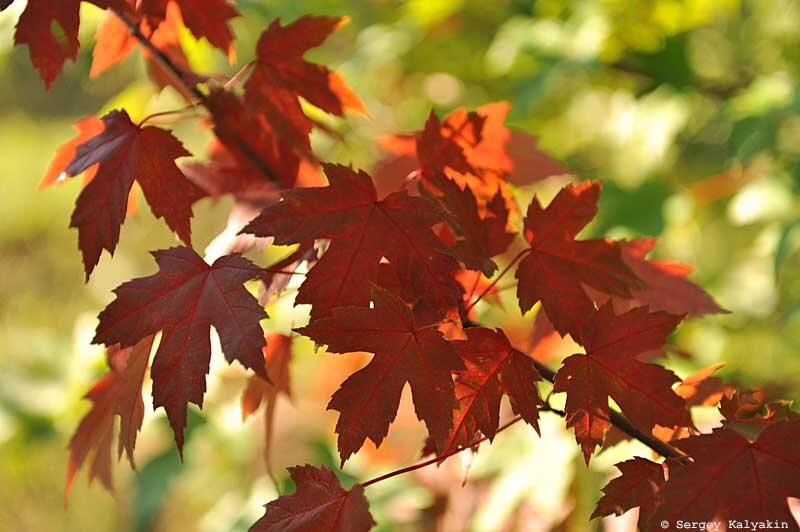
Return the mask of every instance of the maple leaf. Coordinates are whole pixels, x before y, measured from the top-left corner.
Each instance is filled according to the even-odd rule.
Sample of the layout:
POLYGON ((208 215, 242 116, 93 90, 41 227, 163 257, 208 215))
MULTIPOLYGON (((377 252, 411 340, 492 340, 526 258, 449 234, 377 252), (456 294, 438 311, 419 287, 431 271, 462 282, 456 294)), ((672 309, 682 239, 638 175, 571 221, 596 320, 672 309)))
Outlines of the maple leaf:
POLYGON ((512 194, 507 185, 506 176, 502 170, 494 167, 483 167, 479 164, 491 164, 491 159, 472 156, 484 142, 484 128, 487 118, 477 112, 467 112, 461 108, 452 112, 441 123, 432 111, 424 129, 416 138, 416 152, 419 163, 419 183, 422 189, 435 197, 445 197, 435 176, 443 174, 455 181, 461 189, 471 188, 481 210, 485 210, 485 204, 493 200, 499 194, 505 199, 506 209, 516 213, 517 209, 512 194))
MULTIPOLYGON (((153 21, 145 17, 138 22, 140 32, 148 39, 151 45, 170 60, 172 67, 180 71, 180 79, 176 78, 175 73, 164 65, 160 59, 154 57, 148 47, 142 47, 142 53, 146 60, 149 76, 159 88, 171 86, 191 102, 196 97, 186 86, 187 81, 194 84, 205 81, 206 77, 197 74, 191 68, 180 41, 180 32, 182 21, 179 8, 176 3, 168 3, 166 11, 166 16, 153 27, 153 21)), ((113 66, 125 60, 140 43, 138 38, 131 34, 128 27, 116 13, 109 12, 98 26, 95 36, 95 46, 93 50, 90 77, 94 79, 113 66)))
POLYGON ((635 288, 631 291, 634 298, 642 305, 646 305, 652 310, 661 310, 674 314, 685 314, 692 317, 710 313, 723 313, 727 311, 722 308, 701 288, 685 277, 693 270, 690 266, 677 262, 661 261, 645 258, 658 242, 657 238, 642 238, 637 240, 619 242, 623 260, 640 280, 647 286, 643 289, 635 288))
POLYGON ((304 16, 285 26, 277 18, 260 36, 256 50, 256 63, 252 73, 245 84, 245 97, 249 105, 263 113, 273 128, 291 145, 302 153, 310 153, 309 134, 313 123, 303 113, 298 98, 303 98, 320 109, 341 117, 346 109, 366 114, 366 110, 360 100, 339 75, 323 66, 305 61, 302 56, 310 49, 320 46, 328 37, 350 19, 346 18, 315 16, 304 16))
POLYGON ((220 193, 236 191, 249 187, 258 180, 273 180, 287 187, 294 187, 300 164, 300 159, 289 144, 276 134, 269 122, 261 114, 255 113, 237 94, 221 89, 214 89, 204 101, 212 116, 214 131, 217 137, 225 146, 236 161, 236 165, 230 166, 229 175, 235 178, 221 188, 220 193))
POLYGON ((512 347, 502 330, 494 330, 486 328, 466 328, 467 340, 453 340, 453 345, 466 366, 466 370, 456 372, 455 391, 459 406, 453 415, 453 429, 445 440, 436 443, 440 455, 470 445, 479 431, 492 441, 499 425, 500 402, 503 393, 509 396, 513 411, 520 415, 538 431, 538 407, 542 404, 536 386, 541 377, 530 357, 512 347))
POLYGON ((575 236, 596 214, 601 184, 588 182, 577 186, 568 185, 561 190, 545 209, 535 197, 531 202, 526 215, 524 236, 530 245, 530 251, 521 261, 516 273, 518 281, 517 294, 521 311, 526 313, 539 300, 557 331, 563 335, 569 333, 578 341, 586 321, 593 313, 595 307, 582 285, 586 285, 605 293, 631 299, 631 288, 640 287, 641 283, 622 259, 619 246, 609 239, 575 240, 575 236))
POLYGON ((287 397, 291 396, 289 381, 289 363, 291 359, 291 337, 282 334, 272 333, 266 337, 266 345, 263 349, 266 371, 270 377, 271 382, 258 375, 251 376, 245 390, 242 395, 241 402, 242 419, 245 420, 258 409, 262 401, 266 401, 268 410, 279 394, 284 393, 287 397))
POLYGON ((514 239, 515 233, 507 231, 509 210, 499 190, 487 205, 484 216, 481 216, 476 196, 467 184, 463 188, 442 174, 438 174, 428 179, 441 194, 431 195, 432 199, 443 208, 448 217, 448 221, 457 234, 457 240, 449 251, 465 264, 466 268, 479 270, 488 277, 496 271, 497 266, 491 258, 504 252, 514 239))
POLYGON ((581 445, 587 464, 594 449, 601 444, 610 425, 609 418, 610 413, 609 398, 613 398, 634 425, 649 431, 657 424, 665 426, 693 426, 683 399, 671 389, 671 385, 679 380, 675 374, 658 365, 641 362, 636 358, 640 353, 660 347, 683 318, 662 312, 650 313, 646 307, 638 307, 621 315, 615 315, 611 303, 606 303, 588 320, 581 337, 587 354, 576 354, 565 359, 554 380, 554 391, 567 393, 566 410, 568 427, 575 428, 577 442, 581 445))
MULTIPOLYGON (((46 88, 49 89, 60 74, 67 59, 76 60, 79 47, 78 33, 80 20, 79 13, 81 0, 36 0, 28 2, 17 23, 14 39, 15 45, 27 45, 33 66, 38 70, 46 88)), ((126 0, 93 0, 92 3, 101 8, 113 8, 119 11, 126 11, 128 7, 126 0)))
MULTIPOLYGON (((41 190, 49 187, 66 183, 69 176, 66 170, 70 162, 74 159, 77 147, 103 131, 104 127, 103 121, 95 116, 90 116, 75 122, 74 127, 79 131, 75 137, 58 147, 55 155, 49 164, 43 177, 36 189, 41 190)), ((128 193, 126 214, 135 215, 138 211, 138 189, 134 184, 128 193)), ((94 165, 83 172, 82 188, 92 181, 97 172, 98 166, 94 165)))
POLYGON ((375 308, 353 307, 337 307, 330 316, 312 320, 310 324, 296 331, 319 343, 328 345, 328 352, 341 353, 363 351, 375 354, 367 366, 351 375, 333 396, 327 408, 341 412, 336 428, 339 451, 342 463, 362 446, 367 437, 378 446, 387 434, 389 425, 396 416, 402 389, 407 381, 410 385, 417 417, 424 422, 436 441, 445 441, 452 427, 453 413, 456 403, 451 371, 466 368, 452 346, 434 326, 417 324, 412 309, 393 294, 374 285, 371 297, 375 308))
POLYGON ((92 55, 92 63, 89 76, 94 79, 113 66, 124 61, 137 45, 137 39, 130 32, 127 26, 115 13, 109 12, 98 26, 95 35, 95 44, 92 55))
POLYGON ((717 363, 699 370, 684 379, 675 390, 677 394, 685 399, 688 406, 713 406, 720 402, 721 399, 733 392, 733 387, 722 382, 720 378, 712 375, 726 364, 722 363, 717 363))
POLYGON ((75 156, 66 168, 66 175, 75 176, 98 164, 95 176, 82 190, 77 200, 70 224, 79 230, 79 246, 82 252, 87 280, 99 260, 102 250, 106 249, 113 255, 125 217, 128 194, 135 179, 141 187, 153 213, 158 218, 163 217, 170 228, 176 232, 185 243, 190 244, 190 219, 192 215, 191 204, 206 194, 185 178, 174 162, 176 158, 190 155, 170 132, 153 126, 143 128, 132 123, 127 113, 122 110, 110 112, 103 117, 104 130, 77 147, 75 156))
POLYGON ((152 365, 154 407, 165 407, 178 447, 182 451, 187 404, 191 402, 202 407, 205 383, 211 353, 209 329, 212 325, 219 335, 223 352, 230 363, 236 360, 267 379, 262 351, 264 336, 259 322, 267 315, 253 296, 244 288, 243 283, 260 275, 261 269, 239 255, 228 255, 217 260, 210 266, 190 248, 177 247, 152 253, 159 267, 158 273, 124 283, 115 289, 116 299, 101 312, 93 343, 130 345, 149 335, 162 331, 162 337, 152 365))
POLYGON ((800 439, 800 421, 778 421, 766 427, 757 437, 750 439, 731 429, 717 428, 712 433, 689 437, 674 443, 693 459, 686 465, 669 464, 669 479, 661 490, 661 504, 654 513, 649 523, 639 523, 644 530, 655 529, 655 524, 663 520, 673 523, 677 520, 698 522, 761 521, 781 522, 797 526, 787 503, 787 497, 800 497, 800 456, 797 443, 800 439))
POLYGON ((17 24, 14 40, 16 45, 27 44, 33 66, 38 70, 46 88, 49 89, 62 70, 64 62, 68 59, 75 61, 79 47, 78 37, 80 0, 41 0, 28 3, 17 24))
POLYGON ((321 530, 333 532, 366 532, 376 524, 369 511, 369 506, 362 486, 357 484, 347 491, 342 487, 332 470, 324 466, 317 468, 308 464, 303 466, 296 466, 288 469, 296 486, 296 492, 285 495, 266 505, 266 514, 250 528, 250 532, 303 532, 321 530))
POLYGON ((422 133, 414 136, 390 136, 379 139, 381 147, 393 156, 380 162, 381 173, 393 182, 402 182, 412 172, 419 170, 424 178, 426 168, 443 171, 460 185, 469 185, 481 204, 494 195, 499 187, 509 204, 509 209, 513 208, 513 198, 507 186, 507 180, 521 186, 550 176, 570 173, 561 164, 536 147, 536 138, 506 127, 504 123, 510 108, 509 102, 493 102, 479 107, 472 113, 461 108, 454 110, 441 121, 433 115, 428 120, 422 133))
POLYGON ((432 110, 424 129, 417 139, 416 144, 416 150, 419 161, 421 174, 425 177, 450 169, 463 174, 475 174, 479 171, 468 161, 466 152, 479 144, 482 139, 482 132, 485 118, 475 112, 468 113, 461 107, 449 115, 443 125, 432 110))
POLYGON ((118 458, 125 451, 132 466, 134 465, 134 450, 137 434, 141 427, 144 414, 144 405, 141 395, 143 381, 154 337, 150 335, 141 340, 132 347, 121 349, 117 346, 109 347, 109 359, 111 370, 94 384, 85 397, 92 402, 92 408, 82 419, 69 443, 70 452, 65 490, 65 500, 68 496, 76 474, 91 453, 92 455, 89 477, 90 481, 97 477, 108 490, 112 490, 111 450, 114 430, 114 416, 120 416, 120 431, 118 445, 118 458))
POLYGON ((380 261, 385 257, 394 268, 405 287, 438 310, 453 309, 459 304, 461 289, 451 274, 459 269, 456 261, 446 253, 444 247, 430 228, 444 219, 425 198, 410 196, 404 191, 394 193, 379 201, 370 175, 341 165, 324 164, 323 168, 329 180, 329 186, 291 190, 282 194, 282 200, 264 209, 242 232, 262 237, 273 236, 277 245, 302 243, 317 239, 330 239, 330 245, 300 287, 295 301, 299 304, 312 304, 312 319, 325 315, 337 306, 367 306, 370 295, 370 283, 377 283, 380 261))
MULTIPOLYGON (((171 0, 179 7, 185 25, 197 39, 206 38, 211 45, 227 53, 231 60, 235 57, 233 49, 234 36, 230 27, 230 20, 238 16, 238 12, 228 0, 171 0)), ((150 25, 155 29, 167 17, 168 7, 168 0, 140 0, 140 11, 150 21, 150 25)))
POLYGON ((764 390, 760 389, 753 389, 749 390, 742 390, 728 391, 720 400, 719 411, 724 417, 723 425, 735 427, 745 430, 758 430, 758 427, 762 427, 781 419, 800 419, 800 413, 791 409, 792 402, 785 400, 777 400, 764 390))
POLYGON ((599 500, 591 518, 605 516, 613 514, 620 515, 635 507, 640 507, 639 519, 640 523, 649 522, 653 512, 660 502, 660 491, 665 481, 664 468, 663 466, 641 457, 638 457, 616 464, 622 475, 613 479, 603 488, 604 496, 599 500))
MULTIPOLYGON (((104 127, 103 121, 95 116, 90 116, 80 120, 73 125, 78 132, 74 138, 58 147, 55 154, 37 188, 41 190, 50 186, 66 182, 67 175, 66 169, 70 162, 74 159, 77 147, 103 131, 104 127)), ((85 181, 90 181, 95 175, 97 167, 93 166, 88 169, 84 172, 85 181)))
MULTIPOLYGON (((509 128, 504 124, 511 107, 509 102, 502 101, 485 104, 479 107, 475 111, 483 120, 480 141, 466 149, 466 155, 470 164, 483 173, 495 173, 506 177, 509 181, 518 185, 526 185, 551 176, 570 173, 563 165, 537 147, 537 138, 523 132, 509 128)), ((460 116, 460 109, 447 116, 446 121, 452 124, 458 123, 460 116)))

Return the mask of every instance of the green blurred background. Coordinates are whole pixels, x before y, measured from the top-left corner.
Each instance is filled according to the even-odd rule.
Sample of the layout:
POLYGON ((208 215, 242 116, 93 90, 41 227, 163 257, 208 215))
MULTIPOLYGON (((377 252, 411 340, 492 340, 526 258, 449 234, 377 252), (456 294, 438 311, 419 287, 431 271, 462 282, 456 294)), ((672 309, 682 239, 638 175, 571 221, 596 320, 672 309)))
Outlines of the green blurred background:
MULTIPOLYGON (((691 358, 671 357, 666 364, 682 376, 720 360, 727 364, 719 373, 744 385, 771 385, 792 399, 800 398, 800 72, 800 0, 553 0, 237 1, 242 17, 235 21, 239 65, 229 65, 221 53, 185 34, 185 46, 196 70, 232 75, 251 57, 259 32, 277 15, 288 21, 305 14, 349 15, 353 21, 309 57, 338 69, 364 101, 372 117, 330 122, 345 141, 314 137, 321 157, 372 168, 380 155, 375 137, 420 129, 431 106, 441 113, 498 100, 511 101, 510 124, 537 136, 542 147, 583 178, 605 179, 599 218, 590 232, 615 236, 660 235, 657 255, 695 265, 693 278, 733 313, 694 320, 681 326, 675 341, 691 358)), ((176 92, 154 92, 139 54, 96 80, 88 80, 94 30, 104 13, 90 5, 82 7, 81 54, 47 93, 22 48, 13 48, 13 28, 25 2, 18 2, 0 15, 0 214, 0 346, 0 530, 26 530, 244 531, 276 494, 263 469, 260 418, 241 423, 238 401, 246 376, 239 368, 213 363, 206 408, 193 411, 184 464, 180 464, 162 411, 153 413, 146 388, 147 415, 137 450, 138 475, 122 464, 116 468, 116 497, 78 478, 67 510, 62 502, 67 440, 89 405, 80 397, 105 369, 103 351, 89 344, 97 315, 118 283, 155 270, 147 251, 173 245, 175 237, 144 208, 126 222, 115 258, 106 257, 85 286, 74 232, 67 227, 78 181, 37 193, 37 184, 57 146, 72 137, 74 120, 124 105, 134 117, 183 106, 176 92)), ((444 467, 379 484, 367 491, 381 530, 543 530, 630 529, 630 518, 586 523, 614 461, 647 450, 630 443, 602 453, 587 471, 559 417, 545 416, 541 439, 522 425, 506 432, 471 461, 467 486, 460 485, 466 463, 451 459, 444 467)), ((294 401, 280 401, 273 464, 283 480, 286 466, 304 462, 336 464, 332 430, 336 416, 324 410, 326 399, 358 361, 344 368, 306 342, 297 340, 293 374, 294 401)), ((422 435, 406 399, 385 449, 363 451, 344 468, 346 480, 363 479, 415 461, 422 435)), ((193 225, 196 248, 201 249, 224 227, 230 201, 200 202, 193 225)), ((303 316, 281 301, 267 327, 287 333, 303 316)), ((207 136, 192 122, 174 126, 192 153, 202 153, 207 136)), ((517 190, 521 198, 554 186, 542 184, 517 190)), ((713 410, 698 417, 713 420, 713 410)))

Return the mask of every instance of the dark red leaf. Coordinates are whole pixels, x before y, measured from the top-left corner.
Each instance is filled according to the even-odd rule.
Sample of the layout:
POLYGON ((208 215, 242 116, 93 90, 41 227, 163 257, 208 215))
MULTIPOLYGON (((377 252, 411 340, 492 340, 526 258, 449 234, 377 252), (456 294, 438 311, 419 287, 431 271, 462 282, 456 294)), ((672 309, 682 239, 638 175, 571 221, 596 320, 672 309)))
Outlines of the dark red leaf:
POLYGON ((68 59, 75 61, 79 47, 78 37, 80 0, 35 0, 28 3, 17 24, 15 35, 15 45, 27 44, 32 64, 39 72, 48 90, 62 70, 64 62, 68 59))
POLYGON ((242 284, 261 275, 261 270, 249 261, 238 255, 223 256, 210 266, 190 248, 177 247, 152 253, 160 269, 156 274, 126 282, 115 289, 116 299, 99 314, 99 323, 93 343, 131 345, 149 335, 162 331, 162 337, 152 365, 154 407, 164 406, 170 420, 178 447, 182 450, 187 404, 191 402, 202 407, 211 350, 209 329, 212 325, 219 335, 223 352, 230 363, 237 360, 266 379, 262 350, 265 340, 259 321, 267 316, 264 310, 242 284))
POLYGON ((317 468, 309 465, 288 468, 297 490, 266 505, 266 514, 250 528, 250 532, 304 532, 319 531, 342 532, 365 532, 371 529, 375 523, 369 511, 369 506, 362 486, 357 484, 349 490, 344 490, 332 470, 324 466, 317 468))
POLYGON ((616 464, 622 475, 613 479, 603 488, 604 496, 599 500, 591 518, 614 514, 621 515, 631 509, 636 507, 640 508, 639 520, 643 523, 649 521, 653 511, 660 501, 660 492, 665 481, 665 474, 663 466, 641 457, 637 457, 630 460, 616 464))
POLYGON ((562 335, 570 333, 577 341, 587 319, 593 314, 594 305, 583 288, 583 284, 612 295, 630 298, 632 288, 642 285, 622 259, 619 246, 609 239, 575 240, 576 235, 597 213, 597 202, 600 192, 600 184, 587 182, 578 186, 566 185, 545 209, 536 198, 531 201, 525 220, 525 238, 529 242, 531 250, 520 263, 516 275, 519 281, 517 293, 522 313, 527 312, 538 300, 555 327, 562 335))
POLYGON ((498 267, 491 258, 505 252, 516 234, 508 230, 508 222, 509 210, 499 190, 486 206, 482 217, 477 200, 469 185, 465 185, 463 189, 453 181, 442 174, 436 174, 429 177, 428 182, 436 189, 436 193, 431 192, 430 196, 448 215, 447 219, 453 229, 457 234, 455 245, 451 247, 450 252, 465 264, 468 269, 480 270, 485 276, 491 276, 498 267))
POLYGON ((607 303, 591 316, 582 334, 582 342, 587 354, 576 354, 565 359, 555 378, 554 392, 567 392, 566 412, 568 426, 575 429, 577 439, 582 448, 587 463, 596 446, 602 445, 605 434, 610 425, 609 417, 610 413, 609 398, 613 398, 630 421, 639 428, 648 431, 657 424, 665 426, 693 426, 684 400, 671 389, 672 384, 679 380, 675 374, 658 365, 641 362, 636 358, 640 353, 660 347, 683 318, 662 312, 650 313, 646 307, 639 307, 619 316, 615 315, 611 305, 607 303))
POLYGON ((295 185, 300 163, 300 159, 291 146, 277 134, 264 116, 254 112, 234 93, 220 89, 216 89, 204 100, 212 115, 215 134, 227 148, 235 159, 237 164, 229 172, 228 176, 237 178, 227 183, 222 183, 219 189, 223 192, 235 192, 252 185, 255 179, 270 180, 288 187, 295 185))
POLYGON ((681 263, 646 259, 646 255, 656 246, 657 238, 643 238, 635 240, 619 242, 623 260, 647 287, 643 289, 636 288, 632 290, 632 295, 640 304, 649 306, 652 311, 661 310, 674 314, 685 314, 691 317, 711 313, 727 312, 722 308, 701 288, 686 278, 693 268, 681 263))
MULTIPOLYGON (((205 38, 213 45, 233 57, 233 34, 229 24, 231 19, 238 16, 238 12, 228 0, 174 0, 180 8, 181 15, 186 26, 197 39, 205 38)), ((141 13, 150 20, 152 27, 156 27, 167 17, 168 5, 168 0, 141 0, 140 7, 141 13)))
POLYGON ((646 530, 655 529, 662 520, 673 523, 679 520, 687 522, 722 522, 731 529, 730 521, 775 522, 781 527, 797 530, 799 525, 788 508, 787 497, 800 497, 800 421, 780 421, 768 426, 752 440, 733 430, 722 428, 715 429, 712 434, 704 434, 677 441, 675 445, 687 453, 693 460, 686 465, 670 464, 669 478, 661 491, 661 504, 652 516, 650 523, 639 523, 646 530))
POLYGON ((191 204, 205 194, 187 179, 175 164, 175 159, 189 154, 170 132, 151 126, 142 128, 132 123, 125 110, 112 112, 103 117, 104 127, 103 131, 77 147, 76 154, 65 170, 68 175, 75 176, 97 164, 96 175, 80 193, 69 225, 79 229, 79 246, 82 252, 87 279, 98 262, 103 248, 113 255, 125 217, 129 191, 135 179, 139 183, 154 215, 165 219, 170 228, 176 232, 185 243, 190 244, 190 219, 192 215, 191 204))
POLYGON ((274 236, 278 245, 302 243, 317 239, 330 239, 330 245, 301 286, 296 299, 297 303, 311 304, 313 318, 328 314, 334 307, 351 305, 367 307, 370 295, 370 283, 377 283, 379 265, 384 257, 392 264, 404 286, 433 307, 442 311, 458 307, 461 289, 451 275, 458 267, 456 261, 446 254, 444 247, 430 228, 444 219, 425 198, 409 196, 405 191, 394 193, 379 201, 370 176, 345 166, 325 164, 324 169, 330 186, 291 190, 282 195, 282 200, 267 208, 242 231, 263 237, 274 236))
POLYGON ((435 327, 417 325, 414 315, 408 305, 389 292, 374 286, 371 298, 375 308, 355 307, 341 307, 334 309, 331 316, 315 319, 307 326, 296 330, 321 344, 327 344, 329 352, 340 353, 363 351, 376 354, 367 366, 350 376, 334 395, 328 407, 341 413, 335 430, 339 434, 338 445, 342 463, 362 446, 367 437, 378 446, 387 433, 389 425, 396 415, 402 389, 406 382, 410 384, 417 417, 425 422, 429 431, 436 441, 445 441, 452 427, 452 414, 456 404, 451 371, 465 368, 453 347, 435 327))
POLYGON ((264 114, 267 120, 280 136, 301 153, 310 153, 309 134, 313 123, 303 113, 298 98, 303 98, 312 104, 331 114, 342 116, 346 109, 366 113, 365 107, 339 75, 323 66, 305 61, 302 56, 310 49, 320 46, 328 36, 347 22, 347 18, 305 16, 285 26, 278 20, 273 21, 260 37, 257 46, 256 66, 245 84, 246 98, 249 105, 264 114))
POLYGON ((452 343, 466 365, 467 370, 456 372, 455 389, 459 407, 454 413, 453 428, 446 440, 437 442, 436 446, 440 454, 448 453, 460 447, 467 447, 479 431, 492 440, 499 425, 500 402, 503 393, 509 396, 513 409, 538 431, 538 407, 542 404, 536 386, 541 377, 530 357, 513 348, 503 332, 486 328, 467 328, 467 340, 457 340, 452 343))

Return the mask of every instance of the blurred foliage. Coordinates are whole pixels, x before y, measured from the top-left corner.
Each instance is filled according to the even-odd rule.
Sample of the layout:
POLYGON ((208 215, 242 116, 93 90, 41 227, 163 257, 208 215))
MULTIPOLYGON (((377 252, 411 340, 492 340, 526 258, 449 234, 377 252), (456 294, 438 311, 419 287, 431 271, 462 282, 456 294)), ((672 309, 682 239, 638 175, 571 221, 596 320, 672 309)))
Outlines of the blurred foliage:
MULTIPOLYGON (((198 70, 232 75, 251 57, 259 32, 277 15, 288 21, 307 13, 351 16, 351 23, 311 56, 338 69, 363 98, 372 117, 333 122, 343 141, 316 134, 313 140, 324 157, 370 168, 381 154, 373 141, 377 136, 420 129, 431 106, 440 112, 497 100, 512 101, 511 125, 539 136, 540 144, 583 178, 605 179, 600 215, 589 231, 617 236, 658 235, 662 239, 656 254, 695 265, 693 277, 733 313, 683 324, 674 340, 691 358, 672 357, 667 363, 682 376, 718 360, 727 364, 719 374, 747 385, 768 384, 800 400, 800 0, 436 0, 285 1, 239 0, 242 17, 236 21, 238 65, 232 65, 205 43, 184 35, 191 62, 198 70)), ((140 54, 98 79, 89 81, 92 35, 103 13, 90 5, 82 9, 80 57, 46 93, 23 48, 13 48, 13 27, 24 2, 19 0, 0 15, 0 162, 0 213, 0 345, 0 523, 8 530, 165 530, 198 531, 245 530, 277 492, 264 472, 259 421, 240 422, 238 399, 246 377, 239 367, 212 366, 205 412, 195 412, 184 464, 178 459, 162 414, 149 409, 137 451, 138 475, 117 467, 117 498, 78 481, 68 511, 61 504, 67 440, 88 405, 80 396, 105 369, 102 351, 89 344, 96 314, 119 282, 154 271, 147 250, 169 246, 174 237, 144 209, 127 222, 113 263, 105 255, 88 286, 83 284, 75 233, 66 227, 79 183, 37 193, 36 185, 57 145, 72 136, 71 123, 84 116, 124 105, 135 116, 181 106, 179 97, 168 89, 158 95, 147 81, 140 54)), ((587 530, 588 515, 615 460, 648 450, 626 443, 602 453, 586 471, 572 439, 556 416, 545 416, 541 439, 522 425, 503 433, 469 462, 453 458, 442 466, 375 485, 368 493, 381 530, 521 530, 587 530), (460 485, 468 465, 469 483, 460 485)), ((274 462, 282 491, 290 489, 284 467, 305 461, 337 468, 332 433, 335 416, 323 410, 330 394, 359 361, 315 353, 309 342, 298 341, 293 369, 295 400, 279 402, 274 462)), ((422 435, 405 396, 404 407, 382 449, 365 449, 346 466, 346 485, 415 461, 422 435)), ((199 249, 224 227, 230 202, 201 202, 192 225, 199 249)), ((509 292, 502 311, 485 310, 483 320, 529 333, 530 316, 519 317, 509 292)), ((288 300, 278 303, 267 326, 285 332, 304 317, 288 300)), ((192 123, 180 123, 176 131, 194 153, 201 153, 207 137, 192 123)), ((545 183, 517 190, 521 202, 535 193, 551 195, 559 183, 545 183)), ((619 531, 631 525, 625 517, 590 524, 619 531)), ((715 422, 713 411, 698 412, 701 428, 715 422)))

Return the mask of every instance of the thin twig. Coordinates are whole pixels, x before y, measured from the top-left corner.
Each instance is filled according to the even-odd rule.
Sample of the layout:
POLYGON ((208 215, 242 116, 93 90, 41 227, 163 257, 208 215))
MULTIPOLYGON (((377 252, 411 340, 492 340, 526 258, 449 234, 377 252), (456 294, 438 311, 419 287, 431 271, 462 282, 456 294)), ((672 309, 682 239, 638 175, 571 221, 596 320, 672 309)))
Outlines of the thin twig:
POLYGON ((155 118, 165 116, 177 114, 181 114, 189 110, 196 108, 199 105, 196 103, 192 103, 182 108, 157 112, 148 115, 141 120, 138 124, 139 128, 146 122, 155 118))
MULTIPOLYGON (((638 429, 625 417, 612 409, 609 420, 612 424, 633 438, 643 443, 662 456, 669 458, 685 459, 686 455, 674 447, 663 441, 647 434, 638 429)), ((490 438, 484 436, 465 447, 460 447, 444 454, 416 464, 390 472, 361 483, 361 487, 366 487, 384 480, 441 462, 448 458, 465 450, 471 449, 490 438)), ((534 363, 543 377, 552 383, 556 374, 546 366, 534 360, 534 363)), ((562 417, 566 417, 566 412, 552 407, 549 403, 545 402, 544 406, 539 410, 554 413, 562 417)), ((521 420, 522 416, 517 416, 498 428, 497 433, 502 431, 521 420)))
POLYGON ((486 296, 505 274, 507 274, 514 265, 524 256, 532 251, 530 248, 526 248, 517 254, 489 285, 482 291, 480 295, 469 304, 465 310, 465 314, 469 312, 476 304, 486 296))
MULTIPOLYGON (((666 442, 644 432, 636 427, 623 415, 615 410, 611 409, 609 419, 610 423, 628 435, 644 444, 665 458, 682 458, 686 455, 676 448, 666 442)), ((540 374, 547 380, 553 384, 556 375, 555 372, 540 362, 533 360, 534 363, 540 374)), ((561 415, 567 416, 565 413, 557 412, 561 415)))
MULTIPOLYGON (((186 92, 196 98, 197 102, 190 102, 194 105, 201 105, 207 108, 210 112, 214 113, 209 106, 206 97, 196 84, 186 78, 186 73, 179 67, 161 50, 154 46, 148 37, 142 33, 137 23, 121 12, 112 9, 116 16, 123 22, 130 32, 140 43, 186 92)), ((238 147, 247 157, 269 180, 277 181, 276 175, 271 169, 269 165, 259 154, 257 150, 237 134, 236 139, 238 147)))
MULTIPOLYGON (((361 483, 361 486, 365 487, 387 479, 396 476, 419 469, 426 467, 426 466, 441 462, 447 458, 468 449, 470 449, 489 439, 486 435, 480 439, 476 440, 468 446, 459 448, 448 452, 444 454, 414 465, 399 469, 361 483)), ((516 416, 498 428, 496 434, 511 426, 521 420, 522 416, 516 416)))
POLYGON ((172 61, 164 52, 152 44, 149 38, 142 33, 138 24, 122 12, 111 9, 115 14, 126 26, 130 32, 140 43, 145 48, 150 52, 153 56, 180 84, 184 88, 196 98, 200 104, 203 104, 205 97, 195 84, 187 80, 183 71, 176 65, 172 61))
MULTIPOLYGON (((185 74, 165 53, 153 45, 149 38, 142 33, 138 25, 123 13, 114 10, 115 15, 126 25, 130 32, 175 79, 183 88, 197 99, 191 106, 201 105, 208 108, 205 96, 195 84, 186 79, 185 74)), ((669 444, 638 429, 621 413, 611 410, 609 422, 630 436, 643 443, 661 455, 668 458, 684 458, 685 454, 669 444)), ((364 487, 395 476, 431 465, 460 452, 486 441, 488 437, 484 436, 467 447, 462 447, 421 463, 391 472, 362 483, 364 487)), ((266 162, 261 159, 253 148, 242 139, 238 139, 242 150, 267 177, 274 180, 274 174, 270 171, 266 162)), ((518 254, 500 273, 497 277, 466 309, 467 312, 490 291, 496 284, 530 249, 525 249, 518 254)), ((534 363, 542 376, 552 383, 555 378, 555 372, 534 359, 534 363)), ((519 415, 497 429, 498 433, 522 419, 519 415)), ((562 415, 566 414, 548 407, 547 409, 562 415)), ((151 115, 144 120, 157 116, 151 115)), ((459 133, 464 124, 455 133, 459 133)))

